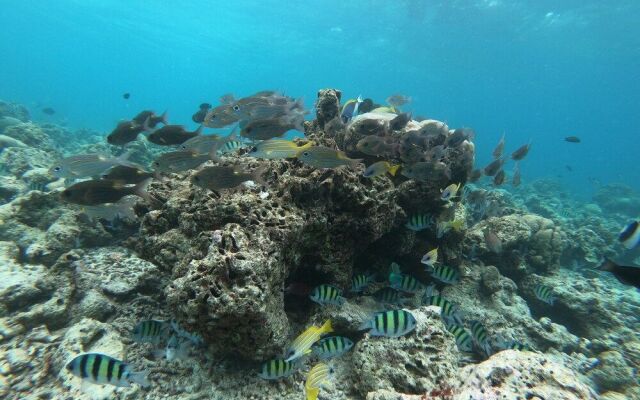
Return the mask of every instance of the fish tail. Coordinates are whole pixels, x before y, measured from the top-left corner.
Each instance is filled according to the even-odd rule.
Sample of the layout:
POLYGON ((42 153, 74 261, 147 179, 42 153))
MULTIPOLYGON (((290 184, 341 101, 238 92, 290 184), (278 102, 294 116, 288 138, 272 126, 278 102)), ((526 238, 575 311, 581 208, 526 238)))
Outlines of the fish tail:
POLYGON ((598 270, 607 271, 612 272, 616 266, 616 264, 611 260, 605 257, 603 261, 600 265, 595 268, 598 270))
POLYGON ((252 174, 252 180, 257 183, 261 185, 266 185, 266 181, 263 176, 263 175, 268 169, 268 165, 257 168, 252 174))
POLYGON ((152 128, 150 126, 150 120, 151 116, 148 116, 145 120, 143 124, 143 128, 145 132, 151 132, 152 130, 152 128))
POLYGON ((319 393, 319 388, 307 388, 306 391, 306 399, 309 400, 317 400, 319 393))
POLYGON ((368 330, 372 329, 373 325, 372 321, 369 319, 364 321, 363 321, 358 328, 359 331, 364 330, 368 330))
POLYGON ((199 135, 201 135, 204 127, 205 126, 201 124, 197 129, 198 130, 194 131, 194 134, 199 135))
POLYGON ((333 332, 332 323, 330 319, 329 319, 321 326, 320 331, 323 333, 328 333, 333 332))
POLYGON ((388 171, 390 175, 395 176, 397 172, 400 167, 400 165, 392 165, 389 169, 388 171))
POLYGON ((147 188, 150 183, 154 178, 149 178, 135 185, 133 189, 133 193, 138 196, 142 198, 150 204, 153 204, 159 202, 152 195, 148 193, 147 188))
POLYGON ((143 387, 148 387, 151 385, 148 379, 148 377, 149 371, 142 371, 140 372, 131 372, 129 375, 129 381, 136 383, 143 387))
POLYGON ((122 154, 116 158, 117 163, 120 164, 126 164, 128 160, 132 153, 132 151, 133 150, 129 149, 122 154))

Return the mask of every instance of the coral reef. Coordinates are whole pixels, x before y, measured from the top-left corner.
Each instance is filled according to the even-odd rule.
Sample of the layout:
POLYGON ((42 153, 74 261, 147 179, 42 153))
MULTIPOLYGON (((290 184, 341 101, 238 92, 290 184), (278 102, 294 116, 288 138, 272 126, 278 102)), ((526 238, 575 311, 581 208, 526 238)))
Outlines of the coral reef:
MULTIPOLYGON (((466 183, 474 165, 475 147, 465 130, 452 130, 439 120, 410 121, 400 129, 390 129, 378 116, 367 122, 398 142, 392 153, 377 157, 359 152, 357 142, 375 134, 338 123, 342 93, 332 88, 318 91, 315 120, 305 122, 305 138, 370 163, 385 159, 401 165, 400 175, 364 178, 362 165, 319 170, 294 159, 268 161, 230 155, 216 164, 260 172, 263 182, 248 182, 232 190, 210 191, 189 183, 194 170, 153 181, 148 190, 159 204, 134 203, 139 220, 127 223, 89 218, 84 209, 61 202, 48 168, 61 156, 86 152, 120 155, 122 148, 107 144, 102 133, 84 132, 82 140, 69 140, 78 133, 52 124, 18 123, 5 128, 5 134, 24 143, 27 147, 8 147, 1 151, 0 202, 0 340, 0 396, 4 398, 126 398, 299 399, 303 396, 305 376, 314 361, 306 358, 292 377, 269 383, 258 377, 259 363, 282 355, 290 341, 309 326, 331 319, 336 334, 347 336, 356 343, 350 352, 329 361, 335 372, 321 391, 320 399, 592 399, 638 398, 640 391, 635 370, 640 362, 640 320, 635 317, 640 306, 638 294, 610 277, 589 270, 602 256, 617 254, 616 231, 635 211, 610 197, 634 199, 634 194, 622 187, 603 187, 591 205, 575 201, 553 180, 538 181, 512 192, 469 183, 452 201, 442 199, 442 189, 453 183, 466 183), (382 304, 372 295, 386 285, 392 261, 423 286, 434 283, 441 296, 455 305, 461 324, 468 330, 476 319, 485 326, 491 351, 463 353, 446 327, 439 307, 422 305, 422 293, 402 295, 401 304, 382 304), (151 388, 85 387, 63 368, 68 361, 82 352, 100 352, 128 362, 135 370, 149 371, 151 388), (136 323, 148 319, 171 321, 204 340, 204 346, 193 349, 186 360, 171 361, 157 354, 166 343, 138 343, 131 334, 136 323), (361 323, 377 311, 400 306, 414 314, 417 329, 399 338, 375 337, 360 330, 361 323), (426 179, 411 178, 401 170, 417 160, 402 145, 415 138, 423 157, 437 157, 447 169, 426 179), (439 263, 454 269, 460 279, 446 285, 424 270, 420 257, 437 247, 439 263), (342 289, 347 303, 322 307, 307 298, 310 288, 327 283, 342 289), (373 282, 360 293, 350 293, 351 279, 358 273, 370 275, 373 282), (537 298, 536 289, 540 284, 552 288, 553 306, 537 298), (429 216, 421 230, 407 229, 406 222, 414 215, 429 216), (501 350, 514 342, 529 346, 533 351, 501 350)), ((127 145, 131 160, 148 166, 164 149, 140 139, 127 145)), ((0 114, 28 121, 20 106, 0 102, 0 114)))

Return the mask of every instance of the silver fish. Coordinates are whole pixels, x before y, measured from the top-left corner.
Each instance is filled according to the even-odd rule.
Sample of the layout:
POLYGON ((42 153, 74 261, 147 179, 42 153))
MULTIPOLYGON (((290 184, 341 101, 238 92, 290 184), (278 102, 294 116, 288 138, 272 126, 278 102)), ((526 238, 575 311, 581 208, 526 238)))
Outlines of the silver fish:
POLYGON ((172 173, 179 172, 195 168, 210 159, 210 154, 197 154, 196 152, 183 150, 181 151, 176 151, 164 153, 161 155, 153 162, 154 170, 158 172, 172 173))
POLYGON ((127 152, 117 157, 111 157, 99 154, 84 154, 71 156, 63 159, 48 170, 51 174, 59 178, 75 179, 78 178, 99 176, 109 169, 117 165, 124 165, 132 167, 138 167, 142 169, 142 167, 135 163, 127 161, 131 152, 127 152))

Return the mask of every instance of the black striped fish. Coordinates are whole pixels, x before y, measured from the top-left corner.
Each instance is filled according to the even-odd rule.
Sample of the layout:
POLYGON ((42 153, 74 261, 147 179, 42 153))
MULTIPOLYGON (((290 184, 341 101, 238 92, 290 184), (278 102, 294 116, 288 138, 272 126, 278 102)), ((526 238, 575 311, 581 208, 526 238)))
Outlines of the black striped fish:
POLYGON ((367 288, 370 283, 373 282, 374 278, 372 275, 360 274, 356 274, 352 279, 351 292, 356 293, 362 292, 363 290, 367 288))
POLYGON ((472 338, 468 331, 462 326, 456 323, 447 323, 446 326, 447 330, 453 335, 456 341, 456 344, 459 350, 465 352, 471 352, 473 348, 472 338))
POLYGON ((322 284, 314 288, 310 296, 311 300, 321 305, 342 305, 346 301, 344 297, 342 297, 342 290, 334 286, 326 284, 322 284))
POLYGON ((105 355, 97 353, 85 353, 76 357, 66 365, 66 369, 74 375, 81 378, 86 381, 97 384, 109 384, 121 387, 129 387, 131 383, 136 383, 144 387, 151 386, 147 379, 148 371, 138 372, 132 371, 129 366, 121 361, 105 355))
POLYGON ((394 304, 402 303, 404 301, 401 297, 401 292, 395 289, 388 287, 380 289, 373 294, 374 298, 381 303, 394 304))
POLYGON ((432 277, 444 283, 451 284, 456 284, 459 280, 459 274, 454 268, 441 264, 431 267, 427 267, 427 271, 429 271, 432 277))
POLYGON ((419 214, 413 215, 408 219, 410 220, 404 226, 413 231, 421 231, 427 229, 433 222, 433 216, 426 214, 419 214))
POLYGON ((536 296, 539 300, 544 302, 550 305, 553 305, 556 299, 551 288, 548 287, 543 285, 538 285, 534 288, 534 292, 536 296))
POLYGON ((266 362, 262 364, 259 375, 262 378, 268 380, 275 380, 288 377, 294 373, 297 369, 299 365, 298 360, 290 361, 286 361, 282 359, 274 359, 266 362))
POLYGON ((166 321, 154 320, 145 320, 138 323, 135 327, 133 333, 133 339, 137 342, 144 342, 157 343, 161 341, 164 337, 168 336, 168 330, 170 326, 166 321))
POLYGON ((217 150, 217 154, 219 155, 223 155, 231 153, 241 149, 246 148, 246 146, 244 142, 233 140, 229 140, 231 141, 225 141, 217 150))
POLYGON ((480 321, 471 321, 471 332, 473 339, 475 345, 487 356, 491 355, 491 346, 489 342, 488 334, 485 328, 480 321))
POLYGON ((315 344, 312 348, 312 351, 321 359, 327 359, 337 357, 342 355, 347 352, 353 347, 354 343, 348 338, 340 336, 331 336, 322 339, 315 344))
POLYGON ((391 264, 391 271, 389 277, 390 286, 395 289, 405 292, 412 293, 416 293, 424 290, 425 286, 415 278, 410 275, 400 273, 400 266, 395 262, 391 264))
POLYGON ((509 340, 498 345, 502 349, 509 349, 519 351, 533 351, 533 349, 527 344, 519 342, 514 340, 509 340))
POLYGON ((369 320, 364 322, 358 330, 362 330, 369 329, 369 334, 373 336, 399 337, 407 334, 414 330, 417 324, 415 317, 409 311, 402 309, 398 310, 394 310, 377 313, 369 320))
POLYGON ((455 305, 443 297, 439 295, 435 295, 431 296, 424 296, 422 300, 423 305, 436 306, 441 308, 441 316, 444 320, 449 321, 455 321, 459 323, 460 321, 459 311, 455 305))

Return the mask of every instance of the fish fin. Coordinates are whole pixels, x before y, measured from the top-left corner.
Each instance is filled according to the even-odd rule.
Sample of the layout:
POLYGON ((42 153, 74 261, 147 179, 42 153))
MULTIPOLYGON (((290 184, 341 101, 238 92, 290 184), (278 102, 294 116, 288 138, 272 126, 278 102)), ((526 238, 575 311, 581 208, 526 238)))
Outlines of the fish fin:
POLYGON ((169 124, 168 123, 168 113, 166 110, 160 115, 161 121, 159 122, 161 122, 165 125, 169 124))
POLYGON ((320 390, 319 388, 306 388, 306 400, 317 400, 320 390))
POLYGON ((135 194, 142 198, 150 204, 157 204, 159 201, 147 192, 147 188, 150 183, 154 178, 149 178, 135 185, 134 189, 134 194, 135 194))
POLYGON ((194 133, 197 135, 201 135, 204 127, 205 126, 201 124, 194 133))
POLYGON ((372 322, 370 319, 366 319, 368 320, 363 321, 358 328, 359 331, 364 330, 368 330, 372 329, 372 322))
POLYGON ((150 120, 151 117, 149 115, 145 120, 143 124, 143 128, 145 132, 151 132, 152 130, 152 129, 149 124, 150 120))
POLYGON ((320 329, 321 333, 328 333, 333 332, 332 322, 329 318, 321 327, 320 329))
POLYGON ((266 185, 266 181, 263 176, 263 175, 268 169, 268 165, 257 168, 255 171, 253 171, 252 175, 253 181, 261 185, 266 185))
POLYGON ((400 165, 392 165, 389 169, 388 171, 390 175, 395 176, 397 172, 400 167, 400 165))
POLYGON ((392 262, 390 268, 392 273, 400 273, 400 267, 398 263, 392 262))
MULTIPOLYGON (((129 149, 122 154, 116 158, 117 163, 120 164, 130 164, 128 161, 128 159, 131 155, 134 152, 130 149, 129 149)), ((113 168, 113 166, 111 167, 104 171, 108 171, 109 169, 113 168)))
POLYGON ((601 264, 595 268, 598 270, 606 271, 610 272, 614 270, 617 265, 617 264, 608 258, 605 257, 601 264))
POLYGON ((138 384, 143 387, 148 387, 151 385, 148 379, 148 377, 149 371, 143 371, 139 372, 130 372, 128 378, 131 382, 134 382, 138 384))

